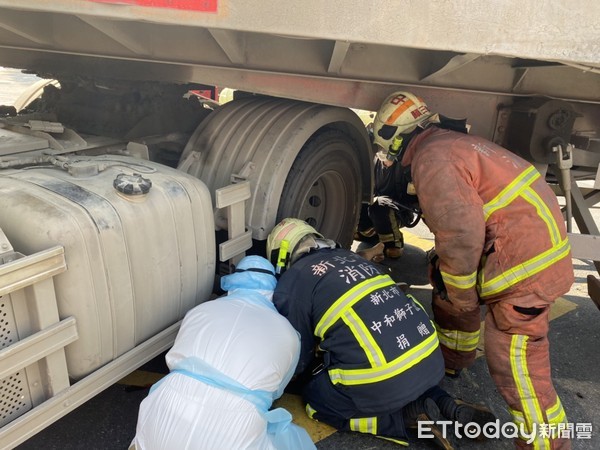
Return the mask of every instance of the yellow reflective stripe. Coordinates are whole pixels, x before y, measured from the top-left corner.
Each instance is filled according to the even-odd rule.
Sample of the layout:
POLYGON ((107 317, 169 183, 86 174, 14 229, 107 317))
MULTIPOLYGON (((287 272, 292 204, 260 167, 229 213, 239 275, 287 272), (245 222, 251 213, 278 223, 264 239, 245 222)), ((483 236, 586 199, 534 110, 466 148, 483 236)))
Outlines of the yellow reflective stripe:
MULTIPOLYGON (((494 198, 483 206, 486 221, 493 212, 511 203, 519 195, 535 208, 538 216, 547 226, 552 244, 552 248, 531 259, 513 267, 488 281, 484 281, 483 273, 479 273, 479 282, 480 296, 485 297, 493 295, 505 290, 519 282, 545 269, 557 261, 567 256, 570 247, 567 239, 562 240, 559 228, 549 208, 536 192, 530 188, 530 184, 541 176, 533 166, 523 172, 494 198)), ((461 289, 462 285, 455 286, 450 278, 449 284, 461 289)), ((466 280, 458 280, 463 282, 466 280)))
MULTIPOLYGON (((405 294, 406 296, 407 297, 413 301, 419 308, 425 311, 427 310, 423 307, 423 306, 413 295, 409 294, 405 294)), ((435 325, 433 321, 431 320, 429 321, 433 329, 434 328, 435 330, 435 325)))
POLYGON ((361 282, 345 293, 330 306, 318 323, 315 328, 315 335, 321 338, 323 338, 326 331, 344 314, 347 309, 351 307, 357 302, 367 295, 376 290, 388 286, 395 285, 395 282, 387 275, 381 275, 361 282))
POLYGON ((434 333, 421 343, 392 361, 382 366, 374 367, 363 369, 329 369, 330 378, 333 384, 358 385, 372 383, 382 381, 393 377, 407 370, 417 364, 428 356, 440 345, 436 333, 434 333))
POLYGON ((385 365, 386 361, 384 354, 374 339, 370 331, 353 309, 348 309, 342 318, 347 325, 357 341, 363 349, 372 367, 385 365))
POLYGON ((313 417, 314 415, 317 411, 313 408, 307 403, 305 407, 306 413, 310 419, 316 420, 313 417))
MULTIPOLYGON (((377 428, 378 426, 377 417, 368 417, 370 418, 365 418, 349 419, 349 427, 351 431, 366 433, 374 435, 377 435, 377 428)), ((409 442, 401 440, 382 436, 376 436, 376 437, 393 442, 400 445, 405 446, 409 446, 409 442)))
MULTIPOLYGON (((551 425, 556 425, 560 423, 567 423, 566 414, 559 399, 558 396, 555 405, 548 409, 546 412, 547 423, 551 425)), ((525 417, 522 412, 509 408, 509 411, 513 419, 513 422, 518 425, 526 425, 525 417)), ((557 430, 550 427, 550 429, 555 431, 557 430)), ((551 439, 555 438, 555 436, 550 436, 551 439)), ((540 431, 539 426, 538 428, 538 434, 540 431)))
POLYGON ((477 277, 477 272, 474 272, 468 275, 464 275, 460 276, 456 275, 452 275, 440 270, 444 283, 455 287, 461 289, 468 289, 473 287, 476 285, 477 277))
POLYGON ((493 212, 509 204, 526 188, 535 180, 540 177, 540 173, 532 165, 518 176, 492 200, 483 206, 484 217, 486 221, 493 212))
POLYGON ((387 242, 393 242, 395 241, 395 237, 394 234, 390 233, 388 234, 378 234, 379 240, 384 243, 387 242))
POLYGON ((557 400, 554 406, 553 406, 546 411, 547 419, 549 424, 567 423, 566 414, 559 398, 557 396, 557 400))
POLYGON ((393 442, 400 445, 408 447, 409 445, 410 444, 406 441, 403 441, 398 439, 388 438, 390 437, 379 436, 375 436, 378 438, 393 442))
POLYGON ((352 431, 357 431, 357 432, 373 434, 373 435, 377 434, 377 417, 369 417, 365 418, 349 419, 349 426, 352 431))
MULTIPOLYGON (((529 440, 532 436, 525 436, 522 431, 527 431, 528 435, 532 431, 528 431, 528 427, 526 423, 524 415, 519 411, 514 410, 510 408, 508 408, 513 420, 513 423, 517 424, 517 429, 520 439, 525 441, 529 440)), ((541 432, 539 426, 536 432, 539 433, 541 432)))
POLYGON ((480 331, 470 332, 455 330, 444 329, 435 323, 434 323, 440 343, 449 349, 466 352, 476 350, 480 336, 480 331))
POLYGON ((506 271, 490 280, 480 284, 480 297, 486 297, 495 294, 504 290, 527 278, 540 272, 568 255, 570 248, 568 239, 565 239, 557 245, 535 257, 506 271))
POLYGON ((410 299, 423 310, 425 310, 425 309, 422 305, 414 296, 410 294, 406 294, 406 298, 407 297, 410 299))
MULTIPOLYGON (((512 335, 510 351, 510 360, 512 375, 518 391, 526 427, 529 434, 533 429, 533 424, 544 424, 544 419, 541 407, 529 375, 527 364, 527 346, 528 336, 522 335, 512 335)), ((535 440, 533 444, 534 449, 550 449, 550 442, 548 438, 545 438, 538 432, 535 440)))
POLYGON ((561 239, 560 231, 554 218, 547 204, 541 199, 537 193, 530 188, 528 188, 522 193, 522 197, 527 201, 534 206, 539 217, 545 222, 549 232, 551 240, 553 246, 557 245, 561 239))
POLYGON ((513 420, 513 422, 517 424, 517 425, 521 424, 525 425, 525 419, 523 415, 524 414, 519 411, 515 410, 511 408, 508 408, 513 420))

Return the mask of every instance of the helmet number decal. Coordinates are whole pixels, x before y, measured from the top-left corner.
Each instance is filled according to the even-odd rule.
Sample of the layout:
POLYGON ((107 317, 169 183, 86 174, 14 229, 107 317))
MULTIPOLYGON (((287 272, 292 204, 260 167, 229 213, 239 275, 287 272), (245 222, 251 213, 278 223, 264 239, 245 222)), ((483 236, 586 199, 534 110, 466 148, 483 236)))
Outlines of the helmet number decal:
POLYGON ((411 110, 412 117, 416 119, 424 115, 429 113, 429 112, 428 108, 424 105, 422 105, 412 111, 411 110))
POLYGON ((400 94, 390 100, 390 103, 396 105, 400 104, 401 103, 408 98, 404 95, 400 94))

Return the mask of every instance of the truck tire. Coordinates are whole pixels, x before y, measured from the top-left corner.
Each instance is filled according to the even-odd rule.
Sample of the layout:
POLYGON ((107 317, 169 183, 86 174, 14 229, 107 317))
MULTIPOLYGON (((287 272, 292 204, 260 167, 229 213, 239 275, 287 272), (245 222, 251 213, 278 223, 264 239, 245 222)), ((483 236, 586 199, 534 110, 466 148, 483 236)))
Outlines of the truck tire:
POLYGON ((339 130, 321 130, 305 144, 296 158, 286 180, 282 194, 282 201, 278 210, 277 219, 281 220, 286 217, 296 217, 304 220, 319 231, 327 238, 334 239, 344 247, 349 248, 352 242, 353 233, 359 217, 362 187, 361 168, 359 157, 352 141, 339 130))
MULTIPOLYGON (((290 100, 262 97, 252 97, 233 100, 214 111, 199 125, 184 149, 178 168, 202 180, 212 193, 232 182, 249 181, 251 198, 246 201, 245 217, 246 225, 255 241, 265 241, 274 225, 286 216, 305 219, 325 235, 345 246, 351 245, 354 225, 357 221, 361 201, 370 198, 370 182, 373 170, 369 139, 363 123, 350 109, 290 100)), ((221 209, 215 213, 216 229, 227 229, 226 215, 221 209)))

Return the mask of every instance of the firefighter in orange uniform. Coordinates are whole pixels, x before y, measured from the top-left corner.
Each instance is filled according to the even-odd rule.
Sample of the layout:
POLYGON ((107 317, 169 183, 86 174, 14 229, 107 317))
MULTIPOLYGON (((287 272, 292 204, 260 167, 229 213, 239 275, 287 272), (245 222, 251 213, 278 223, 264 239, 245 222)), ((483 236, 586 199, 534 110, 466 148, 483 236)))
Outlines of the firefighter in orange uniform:
MULTIPOLYGON (((408 92, 396 92, 386 98, 376 116, 374 126, 374 142, 379 151, 396 152, 403 166, 409 167, 418 200, 425 222, 435 237, 435 268, 440 278, 433 295, 433 312, 448 374, 457 373, 474 361, 480 326, 480 303, 487 306, 485 321, 485 352, 490 373, 509 408, 514 422, 529 432, 538 429, 536 440, 529 447, 544 449, 569 449, 570 441, 557 434, 549 438, 540 432, 540 426, 559 431, 567 419, 551 379, 548 338, 550 305, 569 290, 574 280, 571 252, 561 212, 555 195, 538 171, 529 163, 515 154, 485 139, 467 134, 466 122, 432 113, 422 99, 408 92)), ((527 448, 526 440, 516 439, 517 447, 527 448)))

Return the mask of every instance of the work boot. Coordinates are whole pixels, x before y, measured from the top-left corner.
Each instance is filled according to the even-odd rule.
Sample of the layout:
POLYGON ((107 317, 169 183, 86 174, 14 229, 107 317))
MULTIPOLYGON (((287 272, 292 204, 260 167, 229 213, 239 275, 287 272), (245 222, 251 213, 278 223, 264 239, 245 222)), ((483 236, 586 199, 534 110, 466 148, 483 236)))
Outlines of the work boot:
POLYGON ((457 409, 455 417, 455 420, 460 423, 465 424, 472 422, 479 424, 482 428, 486 423, 496 422, 496 417, 491 410, 484 405, 477 404, 466 402, 456 398, 457 409))
POLYGON ((453 446, 444 436, 441 430, 437 427, 436 422, 441 420, 440 410, 432 398, 424 398, 422 397, 406 405, 403 409, 403 419, 407 432, 418 433, 419 422, 425 421, 434 422, 426 425, 426 431, 434 436, 433 440, 436 446, 445 450, 453 450, 453 446))
MULTIPOLYGON (((462 424, 464 426, 471 422, 476 423, 483 429, 484 425, 495 422, 496 416, 492 413, 490 409, 483 405, 465 402, 447 395, 437 400, 437 404, 442 415, 446 418, 462 424)), ((481 434, 475 438, 481 440, 485 439, 485 435, 481 434)))
POLYGON ((392 259, 396 259, 402 256, 404 249, 404 243, 403 236, 400 232, 399 238, 395 236, 393 241, 384 241, 385 247, 384 253, 386 257, 392 259))
POLYGON ((386 258, 395 259, 399 258, 403 253, 403 249, 404 245, 402 233, 399 237, 391 233, 388 234, 378 234, 379 241, 385 245, 384 254, 386 258))
POLYGON ((403 254, 403 248, 395 247, 386 247, 384 251, 385 257, 392 259, 395 259, 400 258, 403 254))
POLYGON ((370 248, 357 251, 357 254, 366 259, 372 261, 379 263, 384 259, 384 243, 379 243, 374 246, 370 248))
POLYGON ((461 369, 459 369, 445 368, 445 376, 449 378, 455 379, 459 378, 461 373, 461 369))

